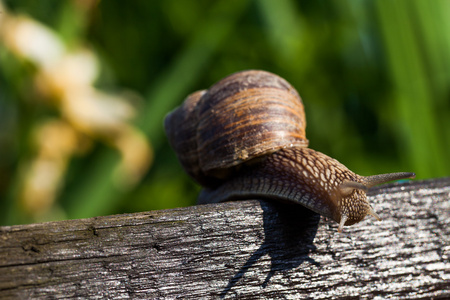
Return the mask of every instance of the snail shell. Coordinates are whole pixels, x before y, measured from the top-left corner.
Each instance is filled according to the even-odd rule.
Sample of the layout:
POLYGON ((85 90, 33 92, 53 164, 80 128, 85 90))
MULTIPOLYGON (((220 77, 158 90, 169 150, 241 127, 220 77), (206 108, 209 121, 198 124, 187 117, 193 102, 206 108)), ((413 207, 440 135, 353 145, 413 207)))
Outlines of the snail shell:
POLYGON ((282 201, 300 204, 339 223, 339 232, 346 225, 351 225, 360 221, 367 215, 371 215, 380 220, 367 201, 366 191, 372 186, 392 180, 415 177, 414 173, 393 173, 365 177, 355 174, 336 160, 317 151, 307 148, 308 144, 305 134, 306 123, 302 101, 296 90, 286 81, 277 75, 263 71, 250 70, 232 74, 213 85, 210 89, 196 92, 188 96, 184 103, 165 118, 165 127, 169 140, 186 172, 205 187, 199 197, 199 203, 206 203, 256 198, 275 199, 282 201))
POLYGON ((165 126, 169 141, 175 150, 182 165, 187 172, 202 185, 210 186, 216 184, 218 179, 222 179, 228 177, 233 167, 276 151, 282 148, 295 146, 307 147, 308 143, 305 134, 306 121, 302 102, 297 92, 286 80, 272 73, 261 71, 244 71, 228 76, 214 85, 209 90, 196 92, 188 96, 183 105, 172 112, 165 118, 165 126))

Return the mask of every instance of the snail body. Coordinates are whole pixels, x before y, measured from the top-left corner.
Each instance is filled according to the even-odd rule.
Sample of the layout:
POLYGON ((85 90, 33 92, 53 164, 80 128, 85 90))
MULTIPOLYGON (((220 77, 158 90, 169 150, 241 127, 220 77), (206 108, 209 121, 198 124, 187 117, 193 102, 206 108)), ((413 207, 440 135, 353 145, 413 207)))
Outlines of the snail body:
POLYGON ((367 201, 366 191, 372 186, 392 180, 415 177, 413 173, 392 173, 365 177, 356 174, 331 157, 309 148, 305 133, 306 122, 302 101, 296 90, 285 80, 274 74, 264 71, 250 70, 232 74, 213 85, 210 89, 196 92, 188 96, 184 103, 165 118, 165 127, 168 138, 186 172, 205 188, 200 194, 198 202, 202 204, 234 200, 241 200, 259 198, 271 199, 300 204, 339 223, 338 231, 342 231, 344 225, 352 225, 362 220, 367 215, 371 215, 380 220, 367 201))

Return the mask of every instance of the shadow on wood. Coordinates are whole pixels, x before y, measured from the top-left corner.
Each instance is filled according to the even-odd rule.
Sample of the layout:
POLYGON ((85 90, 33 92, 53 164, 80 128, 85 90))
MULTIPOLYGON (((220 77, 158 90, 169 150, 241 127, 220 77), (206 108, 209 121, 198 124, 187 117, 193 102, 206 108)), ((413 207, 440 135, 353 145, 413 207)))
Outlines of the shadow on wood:
POLYGON ((136 298, 157 299, 172 298, 195 299, 238 298, 242 299, 273 298, 347 299, 351 298, 450 299, 450 178, 380 186, 371 190, 369 200, 383 221, 379 222, 369 218, 358 224, 345 228, 342 234, 337 233, 337 224, 323 219, 306 209, 256 200, 197 206, 176 209, 37 224, 0 227, 0 299, 71 298, 136 298))
POLYGON ((270 269, 262 286, 266 287, 270 279, 277 271, 281 272, 296 268, 306 261, 317 264, 313 259, 309 257, 309 254, 315 247, 313 243, 317 230, 320 219, 319 215, 301 206, 285 205, 274 203, 270 206, 264 203, 261 203, 263 214, 264 242, 252 255, 246 262, 236 275, 232 278, 220 296, 223 298, 230 289, 244 276, 245 272, 261 258, 267 254, 270 258, 270 269), (286 249, 294 250, 286 253, 286 249), (295 253, 295 256, 286 255, 295 253))

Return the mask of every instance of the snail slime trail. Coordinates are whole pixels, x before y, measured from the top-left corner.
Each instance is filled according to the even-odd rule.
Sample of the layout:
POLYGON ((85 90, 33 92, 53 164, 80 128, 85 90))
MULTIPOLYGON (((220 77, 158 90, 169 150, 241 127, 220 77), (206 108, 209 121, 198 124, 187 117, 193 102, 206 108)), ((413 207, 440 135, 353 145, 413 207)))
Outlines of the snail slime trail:
POLYGON ((257 70, 249 70, 235 73, 221 80, 206 90, 198 91, 188 96, 182 105, 167 115, 165 119, 165 128, 169 141, 185 171, 204 188, 199 197, 199 204, 219 202, 236 199, 268 198, 300 204, 339 223, 338 232, 342 231, 343 227, 357 223, 369 215, 381 220, 372 208, 367 199, 367 190, 375 185, 399 179, 414 178, 416 174, 407 172, 385 174, 370 176, 361 176, 354 173, 338 161, 324 154, 309 148, 305 133, 306 123, 303 104, 298 92, 284 79, 269 72, 257 70))

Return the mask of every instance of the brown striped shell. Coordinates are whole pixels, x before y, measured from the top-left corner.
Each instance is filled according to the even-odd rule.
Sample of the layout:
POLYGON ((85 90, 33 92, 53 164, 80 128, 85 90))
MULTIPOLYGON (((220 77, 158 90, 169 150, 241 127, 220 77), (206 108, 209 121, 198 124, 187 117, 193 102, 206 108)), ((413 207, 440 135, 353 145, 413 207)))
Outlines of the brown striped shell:
POLYGON ((227 178, 233 167, 263 157, 280 149, 293 146, 302 147, 307 147, 308 143, 305 134, 306 123, 303 105, 298 93, 287 81, 276 75, 265 71, 250 70, 236 73, 225 78, 215 84, 205 91, 199 91, 188 96, 183 105, 171 112, 165 119, 165 127, 169 140, 185 170, 201 184, 209 186, 218 183, 217 179, 227 178))

